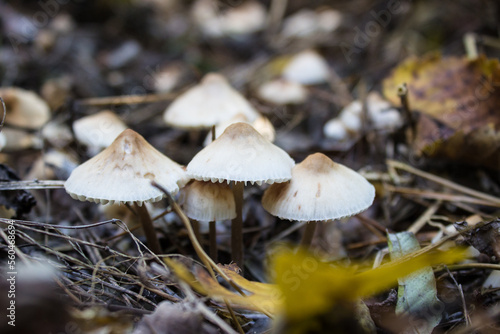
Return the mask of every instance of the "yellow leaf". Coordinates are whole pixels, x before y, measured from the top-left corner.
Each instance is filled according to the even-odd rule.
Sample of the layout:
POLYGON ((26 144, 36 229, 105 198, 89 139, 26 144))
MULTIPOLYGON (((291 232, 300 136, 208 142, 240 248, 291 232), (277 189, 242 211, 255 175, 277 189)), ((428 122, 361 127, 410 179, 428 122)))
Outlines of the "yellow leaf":
POLYGON ((465 251, 456 249, 445 252, 420 252, 407 255, 396 261, 390 262, 377 268, 358 273, 350 268, 337 267, 325 262, 302 250, 297 252, 287 251, 277 254, 274 260, 274 267, 276 274, 276 282, 284 297, 284 310, 285 316, 297 320, 310 318, 331 308, 336 304, 342 304, 346 302, 353 302, 361 298, 378 293, 396 284, 398 279, 424 267, 444 263, 452 263, 465 258, 465 251))
POLYGON ((334 308, 342 308, 345 304, 345 311, 352 307, 361 298, 380 292, 397 284, 397 279, 425 267, 445 263, 452 263, 464 258, 466 253, 462 250, 452 249, 445 252, 431 252, 425 249, 405 256, 374 269, 357 272, 359 266, 341 267, 324 262, 319 258, 303 250, 295 252, 291 250, 280 251, 272 259, 272 267, 274 271, 276 284, 269 284, 249 281, 227 267, 221 268, 232 281, 249 293, 243 296, 227 289, 221 285, 204 270, 198 270, 195 277, 187 268, 179 263, 169 259, 164 259, 167 264, 181 280, 187 283, 197 292, 220 302, 226 302, 237 308, 258 311, 271 316, 278 314, 283 315, 285 319, 292 319, 294 323, 300 322, 309 323, 314 317, 334 308))
MULTIPOLYGON (((247 287, 241 286, 244 289, 249 288, 249 294, 244 296, 238 294, 227 289, 221 285, 215 280, 204 270, 198 270, 195 277, 185 266, 171 259, 165 259, 166 264, 174 271, 178 278, 190 285, 196 291, 201 294, 208 296, 217 301, 230 303, 233 307, 249 310, 257 311, 266 314, 271 315, 276 313, 278 307, 281 303, 281 296, 278 289, 274 285, 255 282, 250 282, 237 274, 233 271, 231 275, 233 280, 238 284, 242 284, 247 287)), ((226 274, 231 270, 225 269, 226 274)))

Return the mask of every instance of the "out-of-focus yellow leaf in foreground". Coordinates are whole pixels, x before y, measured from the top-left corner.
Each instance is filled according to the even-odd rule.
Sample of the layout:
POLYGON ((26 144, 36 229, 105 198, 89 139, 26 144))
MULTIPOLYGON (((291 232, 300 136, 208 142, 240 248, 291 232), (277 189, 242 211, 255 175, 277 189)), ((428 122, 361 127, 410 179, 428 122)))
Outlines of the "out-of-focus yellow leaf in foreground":
POLYGON ((308 322, 315 317, 326 313, 340 305, 354 305, 361 298, 376 294, 397 284, 397 279, 427 266, 453 263, 465 258, 465 252, 460 249, 454 249, 444 252, 422 250, 412 253, 373 269, 357 272, 357 266, 341 267, 324 262, 319 258, 303 250, 296 251, 288 250, 278 252, 271 260, 272 269, 276 284, 269 284, 249 281, 226 267, 222 268, 232 281, 246 292, 245 297, 225 288, 212 278, 203 270, 198 270, 194 276, 186 267, 172 260, 165 260, 167 264, 181 280, 187 283, 199 293, 208 296, 217 301, 226 302, 237 308, 262 312, 271 315, 280 315, 285 319, 295 323, 308 322))

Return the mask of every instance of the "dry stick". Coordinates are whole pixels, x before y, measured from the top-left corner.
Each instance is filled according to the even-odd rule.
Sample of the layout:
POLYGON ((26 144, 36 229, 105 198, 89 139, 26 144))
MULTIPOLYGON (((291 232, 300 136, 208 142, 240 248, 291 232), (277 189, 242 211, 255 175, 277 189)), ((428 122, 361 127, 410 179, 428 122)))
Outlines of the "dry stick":
POLYGON ((267 242, 270 244, 271 244, 280 240, 284 238, 295 231, 303 227, 304 223, 302 222, 296 222, 290 227, 281 232, 273 238, 267 242))
POLYGON ((235 201, 236 213, 236 218, 232 220, 231 231, 231 241, 232 259, 238 266, 242 270, 244 269, 243 256, 244 258, 243 245, 243 221, 242 212, 243 198, 244 182, 233 182, 233 193, 235 201))
POLYGON ((434 215, 441 205, 441 204, 440 200, 434 203, 434 204, 427 208, 427 210, 410 226, 407 230, 407 231, 413 233, 415 236, 417 233, 431 218, 434 215))
POLYGON ((394 187, 386 184, 386 190, 397 193, 416 196, 429 199, 433 199, 447 201, 457 203, 459 202, 487 206, 499 207, 499 205, 484 200, 462 195, 455 195, 446 193, 442 193, 417 189, 404 187, 394 187))
POLYGON ((317 224, 317 222, 306 222, 305 225, 306 225, 300 244, 300 246, 304 248, 305 249, 309 249, 311 245, 317 224))
POLYGON ((456 286, 460 293, 462 304, 463 312, 466 323, 466 326, 469 327, 470 325, 470 320, 469 313, 467 310, 467 303, 466 303, 462 287, 462 285, 457 282, 454 276, 447 267, 446 269, 449 275, 454 282, 456 286))
POLYGON ((415 126, 415 121, 410 108, 408 98, 408 90, 407 85, 408 84, 404 83, 399 86, 398 85, 397 93, 400 98, 401 103, 402 107, 407 123, 409 123, 410 127, 410 132, 408 142, 413 142, 415 138, 416 131, 415 126))
POLYGON ((3 113, 2 120, 0 124, 0 133, 3 128, 6 116, 7 110, 4 100, 0 97, 1 105, 2 103, 3 113))
POLYGON ((154 228, 151 218, 145 204, 139 205, 136 203, 134 203, 134 207, 139 216, 144 232, 146 237, 147 243, 153 253, 157 254, 161 254, 161 247, 154 228))
POLYGON ((285 14, 288 3, 288 0, 272 0, 267 20, 267 28, 270 33, 274 34, 278 29, 285 14))
POLYGON ((443 178, 420 170, 403 163, 392 160, 388 160, 387 164, 399 169, 403 170, 434 182, 442 185, 446 187, 460 192, 492 203, 496 206, 500 206, 500 198, 496 197, 465 187, 453 182, 443 178))
POLYGON ((213 261, 216 262, 218 257, 217 250, 216 229, 216 222, 214 221, 210 221, 209 224, 209 254, 213 261))
POLYGON ((155 102, 174 99, 177 94, 167 93, 160 94, 133 95, 118 96, 104 97, 83 99, 76 102, 86 106, 100 106, 109 105, 132 104, 140 104, 144 103, 155 102))
POLYGON ((0 190, 17 190, 38 189, 57 189, 64 188, 65 181, 55 180, 34 180, 32 181, 18 181, 4 182, 0 183, 0 190))

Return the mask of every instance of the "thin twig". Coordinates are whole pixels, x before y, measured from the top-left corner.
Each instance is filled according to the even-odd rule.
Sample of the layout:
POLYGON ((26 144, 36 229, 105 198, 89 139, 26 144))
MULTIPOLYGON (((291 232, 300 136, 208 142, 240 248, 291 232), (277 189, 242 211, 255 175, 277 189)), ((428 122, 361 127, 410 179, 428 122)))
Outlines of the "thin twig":
POLYGON ((65 181, 57 180, 34 180, 30 181, 20 181, 0 182, 0 190, 24 190, 45 189, 59 189, 64 188, 65 181))
POLYGON ((489 195, 482 192, 471 189, 467 187, 463 186, 438 176, 425 172, 401 162, 396 161, 392 160, 388 160, 387 164, 399 169, 403 170, 434 182, 446 187, 460 192, 489 202, 496 206, 500 207, 500 198, 489 195))
POLYGON ((89 98, 76 101, 78 104, 86 106, 103 106, 110 105, 133 104, 139 104, 163 101, 172 100, 179 94, 171 93, 164 93, 160 94, 155 94, 135 95, 113 96, 107 97, 89 98))
POLYGON ((2 105, 3 113, 2 120, 0 124, 0 133, 2 130, 5 122, 7 111, 7 109, 4 101, 2 97, 0 97, 0 100, 2 105))

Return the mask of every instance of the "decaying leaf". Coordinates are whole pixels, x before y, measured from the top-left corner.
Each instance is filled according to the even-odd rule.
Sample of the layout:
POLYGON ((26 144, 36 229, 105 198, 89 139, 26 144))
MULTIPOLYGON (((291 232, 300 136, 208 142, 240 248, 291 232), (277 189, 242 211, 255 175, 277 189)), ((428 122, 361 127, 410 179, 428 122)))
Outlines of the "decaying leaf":
POLYGON ((403 83, 407 83, 410 108, 416 113, 416 130, 413 147, 417 154, 425 154, 432 157, 441 157, 473 164, 477 164, 500 169, 500 96, 498 92, 500 85, 500 65, 497 59, 488 59, 482 56, 474 60, 457 57, 442 57, 436 53, 420 58, 410 58, 400 64, 384 82, 384 94, 393 104, 400 104, 396 88, 403 83))
POLYGON ((466 242, 478 250, 478 251, 491 257, 495 257, 500 260, 500 219, 496 219, 496 220, 482 224, 479 224, 475 229, 468 229, 469 226, 467 222, 460 222, 453 224, 457 230, 464 238, 466 242))
MULTIPOLYGON (((408 327, 401 333, 418 333, 422 334, 431 333, 441 320, 444 307, 437 297, 436 284, 434 274, 431 267, 425 267, 407 276, 398 279, 398 298, 396 308, 396 314, 400 314, 408 316, 408 327)), ((388 234, 388 241, 391 257, 391 259, 397 259, 406 254, 420 250, 420 246, 414 234, 410 232, 399 232, 401 233, 388 234)))

